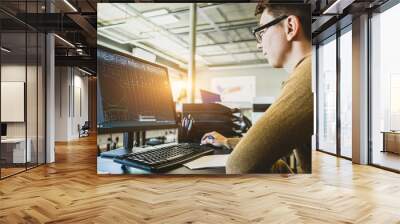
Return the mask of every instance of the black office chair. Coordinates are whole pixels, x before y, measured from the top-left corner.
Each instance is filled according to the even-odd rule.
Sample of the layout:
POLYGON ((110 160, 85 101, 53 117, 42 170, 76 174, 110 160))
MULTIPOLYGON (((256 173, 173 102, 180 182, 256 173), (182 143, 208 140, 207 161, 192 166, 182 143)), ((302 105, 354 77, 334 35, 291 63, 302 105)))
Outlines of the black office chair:
POLYGON ((83 125, 80 127, 79 123, 78 126, 79 138, 84 137, 85 137, 89 136, 89 132, 90 128, 89 121, 85 121, 84 125, 83 125))

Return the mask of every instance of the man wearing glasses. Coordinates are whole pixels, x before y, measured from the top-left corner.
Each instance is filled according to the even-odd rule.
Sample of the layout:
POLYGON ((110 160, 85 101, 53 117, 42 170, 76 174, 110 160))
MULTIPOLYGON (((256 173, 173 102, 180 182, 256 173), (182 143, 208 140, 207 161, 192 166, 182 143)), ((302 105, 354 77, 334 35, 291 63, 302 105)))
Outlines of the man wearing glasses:
POLYGON ((311 173, 311 138, 313 130, 313 97, 311 89, 311 16, 309 5, 276 5, 260 2, 256 9, 256 16, 261 14, 260 24, 253 33, 257 41, 257 47, 261 49, 269 64, 276 68, 284 68, 291 73, 282 90, 280 96, 254 125, 250 129, 243 138, 239 139, 226 138, 219 133, 215 132, 205 134, 202 140, 203 144, 209 143, 219 146, 223 145, 233 149, 226 165, 226 173, 260 173, 271 172, 271 168, 281 158, 294 152, 299 163, 300 173, 311 173))

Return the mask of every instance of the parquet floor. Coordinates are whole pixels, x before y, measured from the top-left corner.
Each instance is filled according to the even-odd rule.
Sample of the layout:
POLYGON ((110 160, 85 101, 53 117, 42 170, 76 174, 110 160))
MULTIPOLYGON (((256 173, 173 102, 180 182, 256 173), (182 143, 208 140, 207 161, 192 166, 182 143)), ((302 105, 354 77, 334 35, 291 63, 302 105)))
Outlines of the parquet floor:
POLYGON ((277 175, 261 175, 225 177, 205 176, 178 177, 162 176, 97 176, 96 171, 96 139, 92 137, 68 144, 58 144, 56 152, 57 163, 40 167, 7 179, 0 181, 0 223, 173 223, 334 223, 400 223, 400 175, 368 166, 351 165, 351 162, 318 152, 313 153, 313 174, 285 177, 277 175))
POLYGON ((393 169, 400 170, 400 155, 398 154, 393 153, 389 152, 383 152, 376 150, 378 151, 374 151, 373 158, 374 163, 383 166, 388 167, 393 169))
POLYGON ((2 177, 6 177, 11 175, 25 170, 25 166, 24 168, 1 168, 1 173, 2 177))

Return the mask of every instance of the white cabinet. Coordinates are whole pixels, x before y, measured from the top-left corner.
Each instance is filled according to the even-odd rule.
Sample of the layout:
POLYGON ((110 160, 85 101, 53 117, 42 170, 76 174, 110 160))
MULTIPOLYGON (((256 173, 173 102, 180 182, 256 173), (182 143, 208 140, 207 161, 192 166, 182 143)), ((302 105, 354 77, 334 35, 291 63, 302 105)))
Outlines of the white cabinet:
MULTIPOLYGON (((12 155, 12 163, 20 163, 31 162, 31 156, 32 158, 31 150, 32 140, 28 138, 25 144, 25 138, 9 138, 7 139, 2 139, 1 141, 2 147, 2 151, 8 151, 13 154, 12 155), (25 152, 25 145, 27 142, 27 147, 25 152)), ((9 157, 11 161, 11 153, 9 157)))

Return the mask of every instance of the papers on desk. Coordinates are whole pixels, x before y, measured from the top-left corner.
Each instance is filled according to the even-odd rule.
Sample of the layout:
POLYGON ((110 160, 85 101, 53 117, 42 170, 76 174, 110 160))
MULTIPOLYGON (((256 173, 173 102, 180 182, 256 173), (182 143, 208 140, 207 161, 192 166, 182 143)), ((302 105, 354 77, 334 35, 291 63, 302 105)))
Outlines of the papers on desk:
POLYGON ((193 170, 194 169, 214 168, 221 167, 225 167, 229 154, 225 154, 223 155, 210 155, 204 156, 192 161, 185 164, 183 165, 186 167, 193 170))

